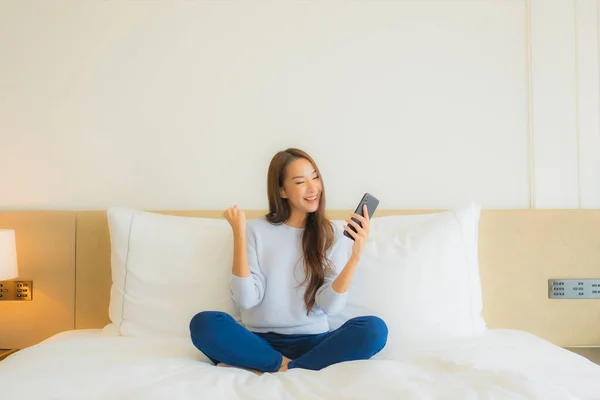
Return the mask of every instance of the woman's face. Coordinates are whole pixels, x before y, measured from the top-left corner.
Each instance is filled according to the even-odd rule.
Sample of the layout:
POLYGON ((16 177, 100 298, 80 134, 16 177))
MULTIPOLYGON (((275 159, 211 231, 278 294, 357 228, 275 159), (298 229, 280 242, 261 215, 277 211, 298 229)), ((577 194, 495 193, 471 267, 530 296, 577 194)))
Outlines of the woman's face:
POLYGON ((288 199, 291 208, 297 212, 306 213, 311 213, 317 211, 319 207, 322 190, 322 184, 321 179, 311 162, 303 158, 299 158, 289 163, 286 168, 285 173, 285 177, 281 191, 281 197, 288 199))

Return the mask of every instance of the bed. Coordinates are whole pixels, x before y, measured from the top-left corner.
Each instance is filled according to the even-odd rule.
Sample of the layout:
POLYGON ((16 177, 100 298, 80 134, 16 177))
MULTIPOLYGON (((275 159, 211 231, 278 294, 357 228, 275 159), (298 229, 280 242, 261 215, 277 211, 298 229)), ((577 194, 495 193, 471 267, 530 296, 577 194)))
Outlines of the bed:
MULTIPOLYGON (((346 310, 329 318, 333 330, 351 316, 373 313, 385 319, 391 331, 385 349, 370 360, 341 363, 319 371, 296 370, 259 376, 240 369, 215 367, 193 347, 186 333, 190 316, 202 309, 219 309, 238 316, 227 297, 227 271, 214 266, 229 263, 230 235, 223 220, 182 213, 154 213, 126 208, 113 208, 102 214, 84 215, 78 223, 78 313, 82 313, 78 329, 66 330, 14 354, 0 363, 0 383, 2 398, 55 399, 495 399, 600 399, 600 366, 558 344, 578 344, 598 338, 598 333, 576 331, 550 321, 552 313, 538 315, 542 307, 556 307, 556 303, 538 299, 536 318, 527 315, 527 305, 515 310, 507 295, 501 302, 498 290, 485 291, 495 262, 506 263, 498 254, 530 260, 525 247, 509 247, 510 239, 525 244, 529 236, 519 228, 504 235, 496 233, 489 241, 489 221, 482 221, 481 209, 476 205, 454 210, 410 213, 383 212, 374 220, 370 243, 356 276, 346 310), (513 307, 513 323, 506 323, 507 310, 513 307), (159 291, 175 287, 179 288, 156 296, 159 291), (100 292, 105 296, 106 302, 97 300, 100 292), (545 320, 549 327, 531 320, 545 320), (108 274, 109 285, 101 284, 108 274)), ((551 245, 568 254, 568 231, 551 245)), ((563 303, 566 307, 586 308, 597 307, 593 302, 563 303)), ((561 213, 535 215, 536 219, 556 222, 561 213)), ((492 278, 500 288, 506 283, 496 282, 512 268, 507 264, 502 272, 492 278)), ((505 212, 500 220, 504 223, 524 214, 505 212)), ((585 257, 596 256, 597 244, 585 257)), ((571 250, 581 252, 581 242, 571 250)), ((544 293, 538 285, 533 291, 544 293)), ((539 254, 540 244, 533 251, 539 254)))
POLYGON ((214 367, 185 340, 168 340, 114 336, 98 330, 84 330, 61 333, 42 343, 16 353, 0 364, 0 381, 3 398, 54 399, 315 399, 528 399, 560 400, 600 398, 600 367, 582 357, 522 331, 492 329, 475 339, 451 339, 410 344, 395 354, 387 352, 371 360, 339 364, 318 372, 301 370, 259 376, 242 370, 214 367))

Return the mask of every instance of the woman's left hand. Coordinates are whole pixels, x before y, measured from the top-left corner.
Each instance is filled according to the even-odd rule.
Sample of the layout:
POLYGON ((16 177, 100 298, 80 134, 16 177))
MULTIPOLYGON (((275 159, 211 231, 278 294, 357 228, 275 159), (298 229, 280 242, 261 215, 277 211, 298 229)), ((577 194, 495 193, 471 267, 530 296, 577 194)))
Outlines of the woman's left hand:
POLYGON ((360 225, 350 218, 345 220, 350 225, 347 225, 343 228, 354 238, 354 243, 352 248, 352 252, 353 256, 360 257, 364 248, 366 242, 370 233, 370 221, 368 215, 368 210, 366 205, 363 205, 363 213, 364 217, 355 213, 351 216, 362 223, 360 225), (356 233, 348 226, 351 225, 356 229, 356 233))

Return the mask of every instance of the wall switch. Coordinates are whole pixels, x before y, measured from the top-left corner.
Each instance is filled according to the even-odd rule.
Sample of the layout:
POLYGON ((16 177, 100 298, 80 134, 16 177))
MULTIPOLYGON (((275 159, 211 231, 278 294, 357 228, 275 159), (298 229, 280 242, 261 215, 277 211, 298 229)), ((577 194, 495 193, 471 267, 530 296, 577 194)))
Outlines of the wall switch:
POLYGON ((33 292, 33 286, 32 281, 0 281, 0 301, 28 301, 32 300, 33 292))
POLYGON ((552 299, 600 299, 600 279, 548 279, 548 297, 552 299))

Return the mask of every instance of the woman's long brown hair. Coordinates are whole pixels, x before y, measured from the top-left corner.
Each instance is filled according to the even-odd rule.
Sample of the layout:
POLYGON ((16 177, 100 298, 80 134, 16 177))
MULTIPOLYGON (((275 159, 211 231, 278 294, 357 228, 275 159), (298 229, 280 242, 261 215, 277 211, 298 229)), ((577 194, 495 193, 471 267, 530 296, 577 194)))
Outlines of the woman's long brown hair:
MULTIPOLYGON (((308 283, 305 293, 304 299, 307 311, 307 315, 313 308, 317 291, 324 282, 325 271, 331 264, 326 255, 327 250, 332 246, 334 238, 334 228, 332 223, 325 215, 325 206, 326 202, 323 181, 318 210, 307 215, 302 241, 305 275, 302 285, 308 283)), ((314 167, 319 177, 321 175, 315 162, 306 152, 292 147, 277 153, 272 159, 269 166, 267 186, 269 209, 266 219, 273 224, 282 224, 291 216, 291 208, 288 200, 281 197, 281 191, 285 178, 286 166, 293 161, 300 158, 308 160, 314 167)))

